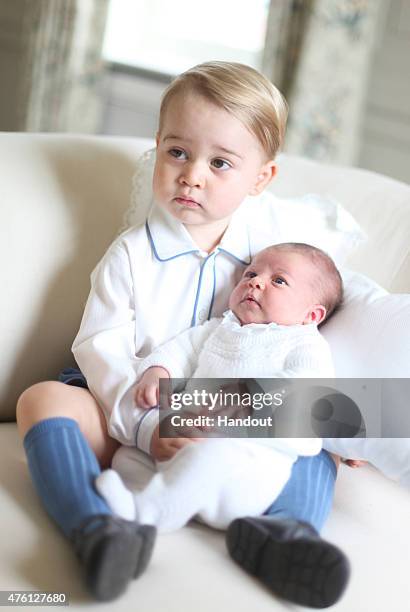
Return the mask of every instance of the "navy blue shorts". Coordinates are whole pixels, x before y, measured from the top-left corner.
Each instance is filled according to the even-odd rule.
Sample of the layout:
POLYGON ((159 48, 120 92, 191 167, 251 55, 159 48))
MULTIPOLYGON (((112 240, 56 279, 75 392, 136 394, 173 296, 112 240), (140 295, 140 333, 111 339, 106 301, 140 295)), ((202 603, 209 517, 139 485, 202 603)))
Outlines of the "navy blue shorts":
POLYGON ((78 368, 65 368, 59 373, 58 377, 58 381, 68 385, 80 387, 88 389, 88 385, 86 379, 82 373, 78 368))

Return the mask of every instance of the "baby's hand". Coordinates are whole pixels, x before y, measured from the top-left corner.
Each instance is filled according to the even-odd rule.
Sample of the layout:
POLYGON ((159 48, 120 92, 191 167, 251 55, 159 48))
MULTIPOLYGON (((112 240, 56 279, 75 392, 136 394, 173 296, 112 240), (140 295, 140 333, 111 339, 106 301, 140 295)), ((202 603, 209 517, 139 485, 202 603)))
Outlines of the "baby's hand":
POLYGON ((160 366, 155 366, 147 369, 136 386, 135 391, 135 397, 134 395, 135 402, 140 408, 147 409, 158 405, 159 401, 159 380, 162 378, 170 378, 168 371, 160 366))
POLYGON ((170 460, 177 452, 188 444, 200 441, 198 438, 167 438, 159 436, 159 424, 154 431, 152 436, 150 450, 151 456, 158 462, 170 460))
POLYGON ((352 468, 356 468, 364 466, 367 462, 362 460, 344 459, 342 459, 343 463, 344 463, 350 467, 352 468))

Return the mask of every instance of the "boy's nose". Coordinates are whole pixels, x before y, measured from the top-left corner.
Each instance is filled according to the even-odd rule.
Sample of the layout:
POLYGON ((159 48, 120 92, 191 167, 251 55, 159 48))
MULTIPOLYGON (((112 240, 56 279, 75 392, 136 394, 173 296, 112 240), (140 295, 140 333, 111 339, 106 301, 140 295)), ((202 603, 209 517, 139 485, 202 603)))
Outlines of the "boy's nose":
POLYGON ((191 187, 203 188, 204 184, 204 176, 199 166, 191 164, 184 167, 182 171, 179 179, 179 183, 191 187))

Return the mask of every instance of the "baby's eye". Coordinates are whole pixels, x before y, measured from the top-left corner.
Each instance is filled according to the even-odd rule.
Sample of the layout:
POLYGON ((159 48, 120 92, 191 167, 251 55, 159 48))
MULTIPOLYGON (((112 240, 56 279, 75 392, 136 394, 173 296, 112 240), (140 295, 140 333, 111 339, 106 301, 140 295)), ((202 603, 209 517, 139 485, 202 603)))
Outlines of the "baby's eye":
POLYGON ((174 148, 173 148, 169 150, 169 154, 173 157, 177 159, 186 159, 187 157, 187 156, 186 152, 180 149, 174 148))
POLYGON ((231 166, 227 161, 220 158, 215 158, 217 159, 212 160, 211 164, 217 169, 220 170, 227 170, 232 167, 231 166))
POLYGON ((281 277, 274 277, 272 280, 274 281, 272 282, 278 285, 287 285, 287 283, 285 279, 281 277))
POLYGON ((250 270, 244 273, 244 278, 252 278, 256 276, 256 273, 250 270))

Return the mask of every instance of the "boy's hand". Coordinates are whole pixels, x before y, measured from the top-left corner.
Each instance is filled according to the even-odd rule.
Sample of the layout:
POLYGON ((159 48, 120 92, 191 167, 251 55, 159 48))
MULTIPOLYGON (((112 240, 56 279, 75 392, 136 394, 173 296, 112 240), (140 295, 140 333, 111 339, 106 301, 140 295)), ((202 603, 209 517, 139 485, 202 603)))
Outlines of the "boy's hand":
POLYGON ((155 366, 147 369, 136 386, 134 398, 135 402, 140 408, 147 409, 157 406, 159 403, 159 380, 162 378, 171 378, 167 370, 159 366, 155 366))
POLYGON ((201 441, 197 438, 163 438, 159 437, 159 424, 155 429, 152 436, 150 449, 151 455, 156 461, 165 461, 170 459, 181 449, 189 443, 201 441))

